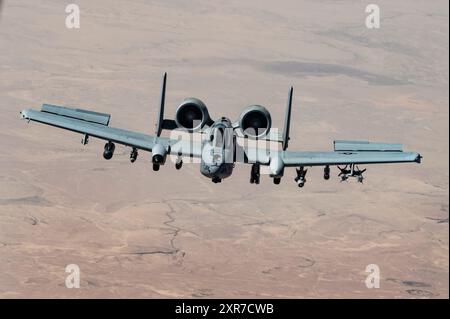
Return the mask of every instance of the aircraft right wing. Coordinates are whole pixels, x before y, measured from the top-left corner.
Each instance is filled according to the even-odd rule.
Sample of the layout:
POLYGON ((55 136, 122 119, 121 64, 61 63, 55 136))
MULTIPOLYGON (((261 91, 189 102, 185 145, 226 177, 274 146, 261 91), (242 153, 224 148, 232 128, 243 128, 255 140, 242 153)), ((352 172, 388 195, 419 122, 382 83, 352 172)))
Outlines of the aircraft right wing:
POLYGON ((109 127, 110 115, 81 109, 77 109, 59 106, 43 104, 41 111, 30 109, 23 110, 20 116, 24 119, 37 122, 80 133, 90 137, 94 137, 143 150, 151 152, 155 144, 160 144, 169 149, 171 154, 180 154, 183 156, 201 157, 201 146, 200 142, 196 142, 184 141, 183 139, 175 140, 164 137, 158 137, 118 128, 109 127))

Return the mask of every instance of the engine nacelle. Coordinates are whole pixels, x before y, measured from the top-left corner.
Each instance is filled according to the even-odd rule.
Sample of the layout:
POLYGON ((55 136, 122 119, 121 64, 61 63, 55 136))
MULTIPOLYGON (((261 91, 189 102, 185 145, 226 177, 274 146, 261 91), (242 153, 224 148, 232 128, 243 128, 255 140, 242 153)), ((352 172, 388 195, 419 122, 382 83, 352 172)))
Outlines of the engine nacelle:
POLYGON ((255 138, 264 137, 269 133, 271 126, 271 116, 267 109, 260 105, 251 105, 246 108, 240 115, 238 123, 240 129, 243 134, 250 137, 255 138))
POLYGON ((279 154, 276 156, 271 157, 269 168, 270 168, 270 176, 279 178, 283 176, 284 172, 284 163, 281 155, 279 154))
POLYGON ((163 145, 159 144, 155 144, 152 150, 152 160, 153 164, 162 165, 165 163, 167 155, 167 150, 163 145))
POLYGON ((189 131, 190 132, 194 132, 199 130, 211 122, 211 119, 208 112, 206 105, 200 100, 196 98, 187 98, 177 108, 175 117, 175 121, 178 127, 189 131))

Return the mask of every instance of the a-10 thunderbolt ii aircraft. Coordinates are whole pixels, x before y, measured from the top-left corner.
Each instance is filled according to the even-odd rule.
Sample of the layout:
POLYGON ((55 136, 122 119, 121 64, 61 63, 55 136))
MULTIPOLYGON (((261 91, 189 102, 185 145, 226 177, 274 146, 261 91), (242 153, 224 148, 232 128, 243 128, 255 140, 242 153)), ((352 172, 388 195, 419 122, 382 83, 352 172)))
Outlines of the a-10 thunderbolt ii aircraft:
POLYGON ((415 152, 403 152, 401 144, 367 142, 363 141, 334 141, 334 151, 288 151, 289 133, 293 92, 293 87, 289 91, 284 126, 281 137, 271 131, 271 116, 265 107, 258 105, 248 106, 235 123, 225 116, 213 121, 204 103, 197 98, 187 98, 177 108, 174 120, 164 119, 164 112, 167 74, 163 75, 159 112, 154 136, 108 126, 111 115, 91 111, 44 104, 40 111, 29 109, 21 111, 21 118, 54 126, 83 134, 82 144, 87 144, 89 137, 96 137, 107 141, 104 147, 103 157, 108 160, 112 158, 116 143, 131 147, 130 159, 133 163, 138 155, 138 150, 151 152, 152 156, 153 170, 158 171, 161 165, 165 165, 167 156, 173 157, 177 170, 182 167, 184 157, 200 158, 200 172, 217 184, 232 174, 235 163, 245 163, 252 164, 250 175, 250 183, 259 184, 262 166, 275 184, 279 184, 286 168, 296 167, 295 181, 299 187, 304 187, 307 167, 322 166, 325 180, 330 179, 330 166, 337 166, 342 182, 353 176, 362 183, 364 170, 359 169, 358 165, 413 162, 420 163, 421 155, 415 152), (184 138, 180 135, 173 137, 175 132, 183 132, 188 136, 199 135, 201 139, 184 138), (172 138, 161 137, 162 129, 172 130, 172 138), (274 143, 279 147, 270 147, 274 143))

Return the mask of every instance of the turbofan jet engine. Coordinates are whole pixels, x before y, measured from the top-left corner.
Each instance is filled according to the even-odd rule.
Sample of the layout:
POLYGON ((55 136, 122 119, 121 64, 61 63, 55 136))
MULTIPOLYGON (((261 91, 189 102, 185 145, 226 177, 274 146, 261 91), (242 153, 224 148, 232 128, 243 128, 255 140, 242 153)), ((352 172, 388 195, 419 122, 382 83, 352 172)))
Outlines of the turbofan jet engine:
POLYGON ((178 127, 193 132, 198 131, 206 125, 210 125, 212 121, 209 115, 206 105, 200 100, 196 98, 187 98, 180 104, 176 111, 175 120, 178 127))
POLYGON ((253 138, 258 138, 266 136, 269 132, 271 127, 271 115, 265 107, 258 105, 251 105, 246 108, 240 115, 238 124, 240 128, 242 133, 247 136, 253 138))
POLYGON ((160 165, 164 165, 168 153, 166 148, 161 144, 155 144, 152 150, 152 156, 153 170, 158 171, 160 165))

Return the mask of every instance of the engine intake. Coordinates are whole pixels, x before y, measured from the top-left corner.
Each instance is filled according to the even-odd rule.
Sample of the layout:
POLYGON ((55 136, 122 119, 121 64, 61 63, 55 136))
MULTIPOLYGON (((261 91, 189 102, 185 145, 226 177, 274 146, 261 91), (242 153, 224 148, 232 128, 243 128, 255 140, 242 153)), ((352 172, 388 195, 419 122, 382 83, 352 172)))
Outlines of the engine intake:
POLYGON ((178 127, 193 132, 197 131, 202 128, 207 124, 211 122, 211 119, 208 112, 206 105, 200 100, 196 98, 187 98, 178 107, 176 112, 175 121, 178 127))
POLYGON ((267 109, 260 105, 251 105, 245 109, 240 115, 239 122, 239 126, 243 134, 253 138, 257 138, 266 136, 269 132, 271 127, 271 116, 267 109))

